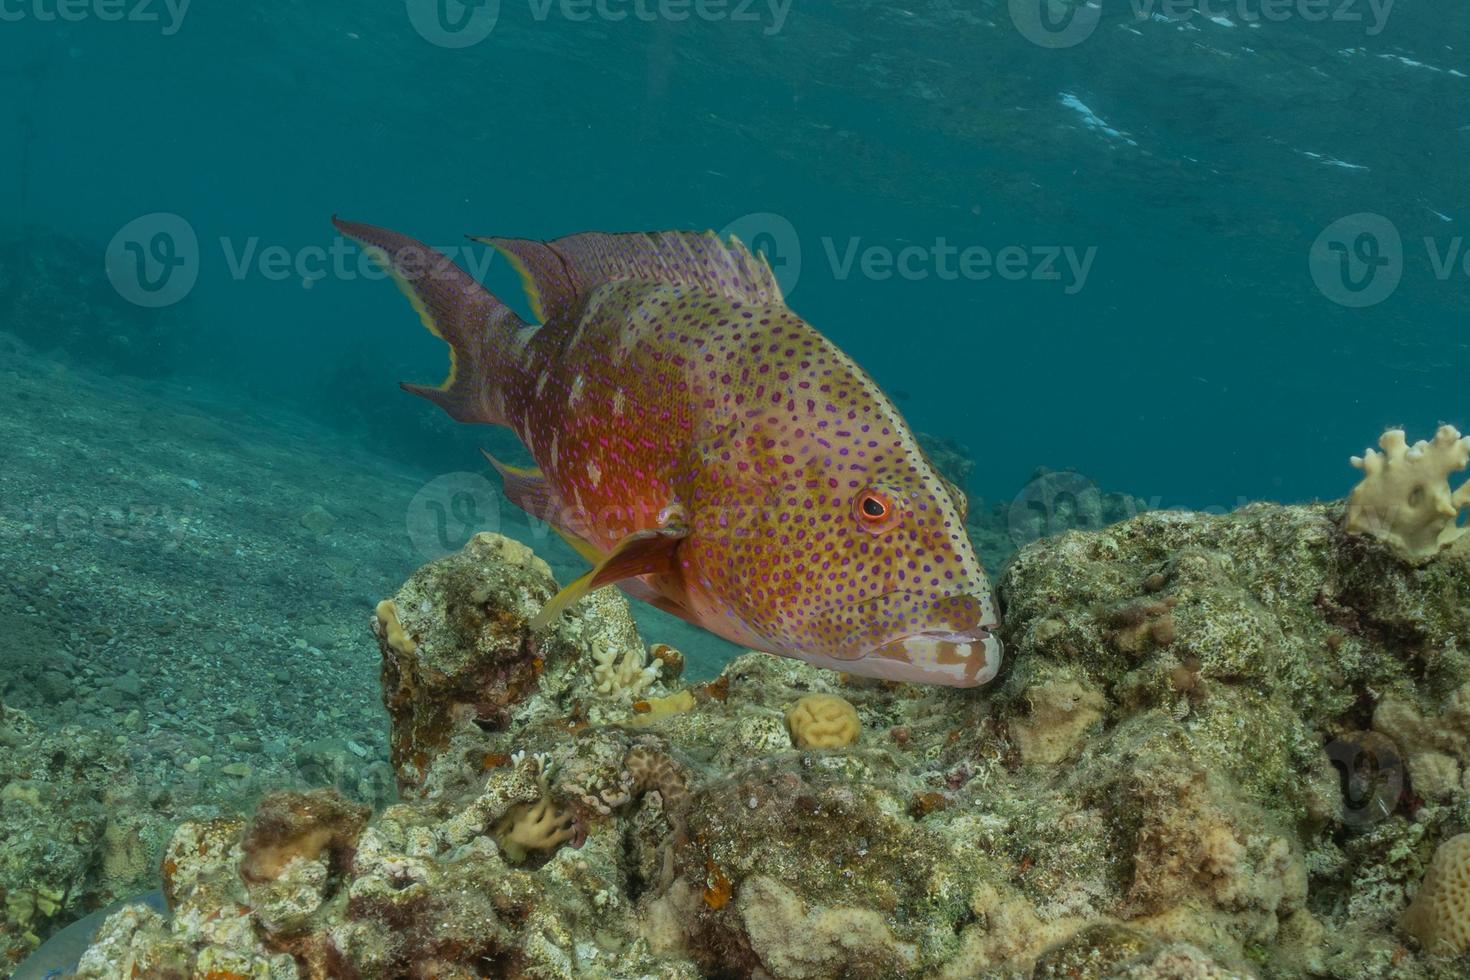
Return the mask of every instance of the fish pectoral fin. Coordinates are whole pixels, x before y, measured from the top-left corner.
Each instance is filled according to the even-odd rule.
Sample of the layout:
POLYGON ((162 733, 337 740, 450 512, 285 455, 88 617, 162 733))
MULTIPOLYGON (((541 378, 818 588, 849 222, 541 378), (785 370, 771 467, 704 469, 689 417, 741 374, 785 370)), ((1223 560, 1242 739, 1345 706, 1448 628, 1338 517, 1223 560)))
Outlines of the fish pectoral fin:
POLYGON ((605 554, 593 544, 567 528, 552 525, 559 536, 585 560, 594 565, 600 564, 605 554))
POLYGON ((566 586, 544 606, 531 623, 533 630, 539 630, 553 621, 573 603, 598 588, 640 575, 665 573, 673 569, 677 545, 690 533, 686 525, 671 524, 663 527, 634 532, 623 539, 593 568, 566 586))
POLYGON ((694 613, 681 602, 658 591, 641 579, 636 577, 620 580, 615 584, 628 596, 697 625, 701 625, 694 613))

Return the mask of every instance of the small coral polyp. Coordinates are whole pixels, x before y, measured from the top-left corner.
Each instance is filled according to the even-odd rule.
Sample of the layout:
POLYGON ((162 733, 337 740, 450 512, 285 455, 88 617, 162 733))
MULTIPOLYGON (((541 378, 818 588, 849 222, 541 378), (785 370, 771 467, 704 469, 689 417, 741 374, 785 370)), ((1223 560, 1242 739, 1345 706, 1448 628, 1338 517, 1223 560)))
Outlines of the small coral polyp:
POLYGON ((1420 441, 1410 446, 1402 429, 1387 430, 1378 441, 1383 453, 1368 449, 1363 457, 1353 457, 1351 463, 1365 474, 1363 479, 1349 496, 1345 525, 1347 531, 1368 534, 1386 541, 1415 558, 1431 557, 1466 533, 1458 524, 1459 514, 1470 506, 1470 480, 1452 492, 1448 477, 1465 469, 1470 460, 1470 437, 1464 437, 1451 425, 1442 425, 1432 441, 1420 441))
POLYGON ((802 698, 787 712, 786 722, 793 744, 799 748, 837 748, 849 746, 857 742, 861 729, 858 714, 852 704, 839 696, 815 693, 802 698))

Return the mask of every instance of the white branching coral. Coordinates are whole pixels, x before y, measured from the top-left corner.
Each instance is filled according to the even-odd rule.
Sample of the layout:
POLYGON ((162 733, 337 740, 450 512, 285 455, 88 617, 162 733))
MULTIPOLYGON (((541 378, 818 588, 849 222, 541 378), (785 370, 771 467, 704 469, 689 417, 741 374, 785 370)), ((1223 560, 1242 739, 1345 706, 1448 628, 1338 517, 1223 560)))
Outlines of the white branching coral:
POLYGON ((1470 437, 1464 437, 1451 425, 1442 425, 1432 441, 1419 441, 1410 447, 1402 429, 1387 430, 1379 440, 1382 453, 1369 449, 1363 457, 1353 457, 1351 463, 1365 475, 1349 496, 1345 526, 1348 531, 1369 534, 1389 542, 1415 557, 1429 557, 1467 532, 1457 524, 1460 512, 1470 507, 1470 481, 1452 492, 1448 477, 1465 469, 1470 460, 1470 437))
POLYGON ((627 694, 636 696, 649 688, 658 677, 661 664, 657 659, 648 664, 644 650, 640 647, 630 647, 620 655, 617 649, 604 649, 594 653, 593 675, 596 683, 596 688, 600 693, 614 695, 627 694))

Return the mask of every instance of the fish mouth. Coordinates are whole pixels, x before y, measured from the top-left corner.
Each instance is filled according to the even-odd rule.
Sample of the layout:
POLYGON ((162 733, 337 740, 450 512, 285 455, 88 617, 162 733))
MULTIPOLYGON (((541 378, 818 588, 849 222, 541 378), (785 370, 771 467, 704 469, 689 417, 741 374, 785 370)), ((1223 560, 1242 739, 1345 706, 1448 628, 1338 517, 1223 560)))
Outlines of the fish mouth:
POLYGON ((989 683, 997 674, 1003 661, 1003 642, 986 626, 977 626, 964 631, 925 631, 898 638, 869 651, 865 658, 881 661, 890 660, 905 664, 915 671, 914 679, 930 683, 938 683, 960 687, 974 687, 989 683))
POLYGON ((996 677, 1003 660, 1003 644, 995 631, 1000 626, 989 590, 942 597, 938 599, 915 593, 892 593, 860 606, 853 618, 859 620, 839 644, 847 657, 866 662, 876 676, 961 687, 984 685, 996 677))

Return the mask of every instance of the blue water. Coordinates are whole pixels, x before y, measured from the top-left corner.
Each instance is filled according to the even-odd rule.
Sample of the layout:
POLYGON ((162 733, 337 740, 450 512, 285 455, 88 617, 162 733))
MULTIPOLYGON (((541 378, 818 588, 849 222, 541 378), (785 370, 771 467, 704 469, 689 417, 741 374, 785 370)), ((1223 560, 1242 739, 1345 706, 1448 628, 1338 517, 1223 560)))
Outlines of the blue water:
MULTIPOLYGON (((870 368, 920 429, 955 438, 974 451, 973 495, 1008 500, 1038 465, 1076 467, 1100 483, 1168 506, 1229 507, 1244 499, 1338 497, 1352 484, 1346 460, 1394 422, 1426 435, 1440 418, 1464 423, 1466 271, 1436 277, 1433 257, 1458 249, 1468 211, 1463 171, 1470 145, 1470 15, 1457 7, 1399 0, 1381 21, 1365 2, 1339 12, 1362 20, 1248 20, 1253 5, 1213 4, 1206 13, 1106 3, 1093 33, 1075 47, 1045 48, 1026 39, 1006 4, 763 3, 687 20, 609 19, 592 7, 501 1, 492 32, 463 49, 435 45, 411 21, 433 3, 193 3, 178 21, 162 3, 122 2, 137 20, 47 19, 57 0, 13 0, 0 37, 8 98, 1 118, 7 237, 60 229, 102 249, 130 220, 159 211, 181 216, 198 238, 198 283, 177 308, 195 344, 167 368, 258 399, 295 403, 331 418, 337 400, 320 397, 322 375, 346 363, 362 399, 404 414, 434 411, 396 392, 393 380, 439 378, 443 355, 388 287, 311 265, 311 250, 332 246, 331 213, 394 227, 441 245, 468 233, 548 238, 585 229, 723 228, 748 213, 773 212, 778 265, 801 258, 791 305, 870 368), (1403 282, 1377 306, 1353 310, 1327 299, 1308 273, 1312 240, 1334 220, 1363 211, 1386 217, 1403 240, 1403 282), (935 249, 1020 249, 1020 279, 943 278, 935 249), (912 278, 842 270, 845 255, 917 246, 912 278), (274 245, 317 281, 237 261, 274 245), (1079 280, 1062 256, 1092 251, 1088 275, 1079 280), (1035 278, 1050 253, 1061 278, 1035 278)), ((452 469, 462 445, 445 446, 431 464, 452 469)), ((503 268, 488 277, 502 295, 515 292, 503 268)), ((608 14, 636 9, 608 0, 608 14)))
MULTIPOLYGON (((1470 8, 1427 0, 1294 0, 1290 3, 1030 0, 475 0, 0 0, 0 403, 0 699, 50 729, 73 723, 112 736, 160 822, 221 801, 232 811, 269 786, 328 783, 377 806, 393 796, 369 611, 422 562, 457 547, 485 512, 445 509, 469 478, 471 503, 502 509, 477 449, 515 457, 510 435, 455 424, 396 385, 442 379, 446 350, 329 224, 333 215, 389 227, 448 248, 505 300, 525 311, 514 275, 465 234, 547 239, 584 230, 726 229, 768 254, 793 308, 849 352, 892 394, 915 429, 965 447, 972 516, 1031 512, 1037 467, 1068 468, 1148 506, 1229 510, 1250 500, 1339 499, 1356 481, 1348 460, 1396 424, 1425 439, 1442 420, 1469 430, 1470 8), (449 511, 459 534, 424 543, 425 521, 449 511), (309 526, 321 506, 335 525, 309 526)), ((640 604, 644 639, 678 645, 694 678, 712 677, 735 648, 640 604)), ((582 565, 544 530, 507 520, 567 581, 582 565)), ((75 893, 48 930, 120 895, 75 893)))

